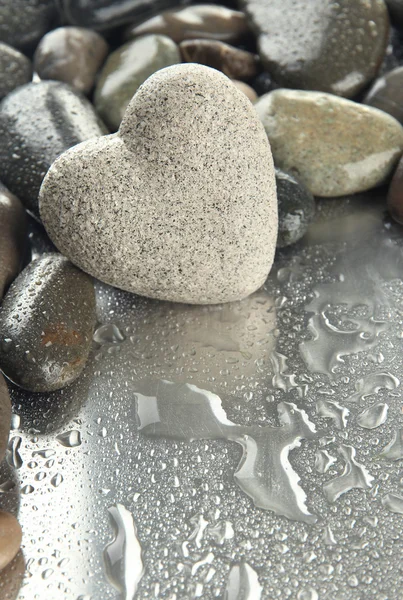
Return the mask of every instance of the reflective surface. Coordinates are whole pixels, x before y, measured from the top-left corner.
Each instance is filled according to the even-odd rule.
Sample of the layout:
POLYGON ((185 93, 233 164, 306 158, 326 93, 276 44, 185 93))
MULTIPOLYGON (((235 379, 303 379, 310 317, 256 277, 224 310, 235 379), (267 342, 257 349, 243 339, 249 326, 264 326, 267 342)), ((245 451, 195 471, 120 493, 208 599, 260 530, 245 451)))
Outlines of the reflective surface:
MULTIPOLYGON (((185 306, 148 300, 98 284, 98 321, 103 327, 97 330, 90 361, 82 377, 68 389, 48 395, 28 394, 13 388, 14 417, 8 454, 0 474, 0 506, 20 510, 26 569, 20 600, 147 598, 184 599, 192 598, 329 600, 394 599, 402 598, 401 563, 403 504, 403 430, 401 397, 403 329, 403 230, 386 218, 383 197, 368 194, 348 199, 320 201, 317 219, 301 242, 280 252, 265 287, 243 302, 214 307, 185 306)), ((44 249, 37 230, 33 238, 39 249, 44 249)))

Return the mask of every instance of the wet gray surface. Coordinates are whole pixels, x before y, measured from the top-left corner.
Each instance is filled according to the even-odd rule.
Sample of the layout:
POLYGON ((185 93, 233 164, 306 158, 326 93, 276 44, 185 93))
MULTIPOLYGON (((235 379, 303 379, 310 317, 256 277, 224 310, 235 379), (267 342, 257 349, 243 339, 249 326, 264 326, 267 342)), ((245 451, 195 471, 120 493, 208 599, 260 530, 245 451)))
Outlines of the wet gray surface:
MULTIPOLYGON (((403 327, 403 231, 384 214, 384 198, 366 194, 349 199, 321 201, 317 218, 302 242, 280 252, 265 287, 243 302, 217 307, 197 307, 151 301, 98 284, 97 296, 99 325, 111 325, 97 331, 90 361, 82 377, 68 389, 48 395, 28 394, 13 388, 14 422, 7 458, 0 471, 0 506, 19 511, 27 567, 20 600, 93 600, 162 598, 172 600, 199 598, 235 600, 275 599, 316 600, 400 599, 403 595, 401 564, 403 504, 403 431, 401 398, 403 327)), ((43 249, 36 232, 33 240, 43 249)))

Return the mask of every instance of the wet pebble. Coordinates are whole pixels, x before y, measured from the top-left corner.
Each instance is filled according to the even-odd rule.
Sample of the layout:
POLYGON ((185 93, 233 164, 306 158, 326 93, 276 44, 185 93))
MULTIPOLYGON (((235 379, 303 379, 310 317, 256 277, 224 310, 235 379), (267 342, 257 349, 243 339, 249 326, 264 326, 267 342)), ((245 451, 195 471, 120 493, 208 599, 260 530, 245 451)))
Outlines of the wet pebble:
POLYGON ((0 570, 4 569, 16 556, 20 547, 22 539, 22 533, 21 528, 16 518, 12 514, 2 510, 0 510, 0 570))
POLYGON ((281 248, 287 246, 296 242, 303 237, 307 230, 315 215, 315 201, 313 196, 305 186, 294 177, 276 168, 276 178, 278 205, 278 211, 279 227, 277 243, 277 247, 281 248))
POLYGON ((131 27, 127 32, 127 37, 137 37, 144 34, 155 33, 166 35, 178 43, 187 39, 212 39, 227 42, 233 42, 239 40, 249 32, 247 21, 243 12, 233 10, 224 6, 209 4, 198 4, 200 5, 187 6, 164 12, 138 25, 131 27))
POLYGON ((8 390, 6 382, 2 374, 0 372, 0 463, 3 459, 7 448, 11 423, 11 404, 8 390))
POLYGON ((90 103, 80 94, 66 84, 52 81, 44 81, 37 83, 31 83, 19 88, 7 96, 0 104, 0 137, 2 141, 0 145, 0 179, 25 205, 28 209, 38 216, 38 197, 39 189, 46 172, 57 156, 70 147, 92 137, 97 137, 107 132, 90 103))
POLYGON ((14 89, 30 81, 32 77, 32 65, 30 60, 23 54, 14 48, 4 43, 0 42, 0 100, 14 89))
POLYGON ((389 187, 387 198, 387 203, 388 209, 391 215, 397 223, 403 224, 403 158, 399 162, 389 187))
POLYGON ((375 76, 384 56, 388 38, 389 22, 387 11, 384 0, 303 0, 296 3, 294 0, 242 0, 242 4, 258 34, 258 43, 261 60, 277 82, 286 87, 325 91, 351 98, 375 76))
POLYGON ((40 209, 44 225, 56 246, 77 265, 105 282, 142 295, 181 302, 206 304, 230 301, 245 297, 262 285, 271 267, 277 235, 277 206, 272 158, 266 135, 249 100, 224 75, 213 69, 193 64, 163 68, 143 84, 129 105, 117 135, 87 142, 63 154, 50 169, 41 188, 40 209))
POLYGON ((4 299, 0 312, 0 367, 7 377, 22 388, 35 392, 45 392, 59 389, 69 384, 77 378, 83 369, 89 353, 95 321, 95 297, 92 279, 59 254, 44 254, 38 259, 30 263, 12 284, 4 299))
POLYGON ((257 57, 251 53, 234 47, 224 42, 212 40, 194 39, 196 40, 185 40, 180 45, 180 49, 183 61, 202 64, 216 69, 221 71, 229 77, 235 79, 248 79, 253 77, 258 73, 257 57))
POLYGON ((113 132, 118 129, 126 109, 133 95, 144 81, 157 70, 180 62, 180 55, 178 47, 172 40, 165 36, 151 34, 127 43, 112 53, 108 58, 102 70, 95 90, 94 99, 95 106, 98 112, 113 132))
POLYGON ((403 67, 399 67, 387 73, 382 77, 376 80, 366 95, 363 101, 366 104, 377 108, 391 115, 403 124, 403 67))
POLYGON ((177 5, 178 0, 58 0, 58 4, 64 18, 69 24, 82 26, 98 30, 103 30, 149 18, 155 14, 177 5))
POLYGON ((56 19, 56 9, 54 0, 2 0, 0 7, 0 40, 17 48, 32 47, 52 26, 56 19))
POLYGON ((249 85, 246 83, 242 81, 237 80, 233 80, 234 85, 247 96, 249 100, 253 103, 257 100, 258 96, 254 89, 249 85))
POLYGON ((102 36, 94 31, 79 27, 60 27, 46 34, 39 43, 34 56, 34 69, 41 79, 51 79, 66 82, 82 93, 89 94, 94 84, 96 75, 108 52, 108 45, 102 36))
POLYGON ((19 272, 27 245, 27 222, 25 209, 17 197, 8 191, 0 182, 0 301, 3 296, 5 288, 12 282, 19 272))
POLYGON ((403 151, 403 128, 393 117, 374 108, 321 92, 310 92, 280 89, 263 96, 254 105, 264 125, 270 141, 276 165, 287 172, 297 176, 308 189, 316 196, 340 196, 367 190, 383 183, 392 171, 403 151))

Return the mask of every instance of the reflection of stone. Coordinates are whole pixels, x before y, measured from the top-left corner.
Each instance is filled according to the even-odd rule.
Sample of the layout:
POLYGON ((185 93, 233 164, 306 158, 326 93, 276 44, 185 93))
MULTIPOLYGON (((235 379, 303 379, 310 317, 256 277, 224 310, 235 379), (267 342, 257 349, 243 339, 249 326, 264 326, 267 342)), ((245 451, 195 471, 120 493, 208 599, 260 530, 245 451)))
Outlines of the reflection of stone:
POLYGON ((299 484, 299 476, 293 469, 288 458, 290 450, 299 446, 302 439, 313 439, 316 429, 304 411, 297 408, 295 404, 284 402, 278 404, 277 409, 281 427, 242 426, 229 421, 218 396, 208 391, 189 384, 182 385, 161 380, 148 395, 137 394, 137 412, 140 422, 140 429, 145 436, 177 439, 187 441, 213 439, 223 439, 235 442, 242 446, 243 454, 234 476, 240 488, 251 497, 256 506, 296 520, 312 522, 317 518, 310 514, 305 504, 306 496, 299 484))

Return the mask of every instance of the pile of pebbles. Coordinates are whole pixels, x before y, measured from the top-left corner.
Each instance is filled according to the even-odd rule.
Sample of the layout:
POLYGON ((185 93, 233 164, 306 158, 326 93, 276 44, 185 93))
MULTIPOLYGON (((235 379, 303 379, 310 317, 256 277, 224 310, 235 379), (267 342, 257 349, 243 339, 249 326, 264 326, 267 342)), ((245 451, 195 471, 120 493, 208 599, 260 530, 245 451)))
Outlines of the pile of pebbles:
MULTIPOLYGON (((242 299, 261 287, 270 271, 276 249, 300 242, 315 217, 316 202, 325 197, 336 198, 388 185, 387 206, 392 217, 403 225, 403 0, 241 0, 232 6, 178 3, 168 0, 3 0, 0 7, 0 366, 7 379, 30 392, 51 392, 72 383, 81 373, 89 355, 96 318, 93 277, 120 288, 157 299, 206 305, 242 299), (28 223, 31 218, 42 224, 56 249, 30 262, 28 223)), ((21 530, 14 516, 0 510, 0 570, 16 557, 21 541, 21 530)), ((4 458, 10 426, 11 404, 5 380, 0 374, 0 459, 4 458)))

